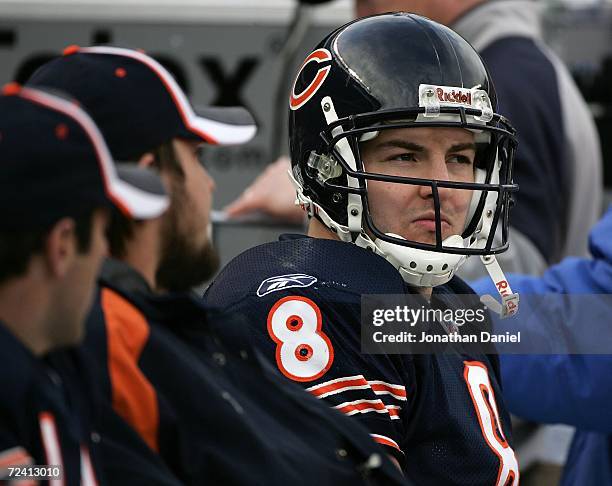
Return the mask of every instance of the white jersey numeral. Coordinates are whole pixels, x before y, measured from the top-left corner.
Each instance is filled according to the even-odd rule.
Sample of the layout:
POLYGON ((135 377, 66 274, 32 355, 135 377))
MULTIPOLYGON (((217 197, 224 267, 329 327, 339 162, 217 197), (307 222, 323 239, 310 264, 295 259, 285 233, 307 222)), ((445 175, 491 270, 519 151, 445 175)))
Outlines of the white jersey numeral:
POLYGON ((321 330, 322 320, 320 309, 313 301, 305 297, 297 296, 284 297, 276 302, 268 314, 267 325, 268 332, 273 341, 277 344, 276 353, 276 362, 281 372, 290 379, 302 382, 314 380, 324 375, 332 365, 334 357, 333 347, 327 335, 321 330))
MULTIPOLYGON (((39 414, 39 421, 42 441, 45 452, 47 465, 54 466, 58 466, 63 469, 62 453, 57 426, 54 416, 49 412, 43 412, 39 414)), ((80 454, 81 464, 81 486, 98 486, 89 451, 85 446, 81 446, 80 454)), ((49 486, 64 486, 65 482, 63 478, 58 478, 49 480, 49 486)))
POLYGON ((498 456, 500 463, 496 486, 519 486, 519 469, 517 460, 514 452, 505 439, 493 390, 491 386, 487 369, 483 363, 476 361, 465 361, 464 377, 476 411, 482 433, 490 449, 498 456))
MULTIPOLYGON (((54 416, 49 412, 43 412, 39 414, 39 421, 41 436, 46 458, 47 464, 57 466, 63 469, 63 463, 61 449, 58 432, 54 416)), ((48 483, 52 486, 62 486, 65 484, 63 479, 51 479, 48 483)))

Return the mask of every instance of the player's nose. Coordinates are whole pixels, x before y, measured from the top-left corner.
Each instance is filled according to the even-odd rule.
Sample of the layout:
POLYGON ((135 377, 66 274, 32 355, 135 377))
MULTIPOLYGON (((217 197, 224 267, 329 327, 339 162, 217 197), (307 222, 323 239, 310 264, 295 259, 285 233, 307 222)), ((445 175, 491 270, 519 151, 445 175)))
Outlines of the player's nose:
MULTIPOLYGON (((431 158, 427 167, 426 173, 422 177, 426 179, 431 179, 437 181, 449 181, 449 174, 445 158, 442 156, 437 156, 431 158)), ((433 186, 430 184, 420 186, 419 195, 423 198, 433 198, 433 186)), ((451 189, 438 187, 437 189, 440 198, 445 197, 451 189)))

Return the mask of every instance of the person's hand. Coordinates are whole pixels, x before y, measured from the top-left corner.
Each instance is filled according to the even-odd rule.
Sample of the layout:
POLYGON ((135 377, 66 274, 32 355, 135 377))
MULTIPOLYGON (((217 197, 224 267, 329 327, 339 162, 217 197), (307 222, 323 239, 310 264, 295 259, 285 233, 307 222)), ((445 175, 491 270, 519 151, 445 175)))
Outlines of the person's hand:
POLYGON ((295 205, 296 192, 289 179, 287 172, 290 168, 290 162, 288 158, 283 156, 269 165, 239 197, 224 209, 228 217, 234 218, 260 211, 282 222, 300 224, 304 219, 304 214, 301 208, 295 205))

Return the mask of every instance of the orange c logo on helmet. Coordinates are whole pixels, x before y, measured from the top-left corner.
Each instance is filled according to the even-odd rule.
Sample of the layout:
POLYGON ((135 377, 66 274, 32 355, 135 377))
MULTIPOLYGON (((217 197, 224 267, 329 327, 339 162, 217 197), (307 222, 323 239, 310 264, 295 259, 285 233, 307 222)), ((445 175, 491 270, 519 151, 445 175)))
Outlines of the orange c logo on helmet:
POLYGON ((295 93, 295 86, 301 73, 307 64, 314 61, 318 63, 327 61, 331 61, 332 57, 330 52, 324 48, 320 48, 311 53, 305 60, 300 69, 292 88, 289 102, 291 110, 297 110, 310 100, 322 85, 328 75, 332 65, 327 65, 319 69, 311 83, 299 94, 295 93))

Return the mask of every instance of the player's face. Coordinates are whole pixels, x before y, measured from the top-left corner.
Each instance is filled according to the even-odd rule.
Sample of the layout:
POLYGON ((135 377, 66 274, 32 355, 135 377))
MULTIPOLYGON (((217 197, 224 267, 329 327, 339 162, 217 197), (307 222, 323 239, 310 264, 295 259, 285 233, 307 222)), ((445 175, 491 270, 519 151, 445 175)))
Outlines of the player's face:
POLYGON ((107 240, 105 234, 109 219, 108 210, 98 209, 93 212, 91 226, 90 246, 87 252, 76 252, 76 235, 74 244, 75 252, 73 262, 63 278, 64 282, 55 304, 58 318, 53 332, 55 344, 59 346, 76 344, 82 339, 84 332, 84 322, 92 302, 97 278, 103 259, 108 253, 107 240))
POLYGON ((198 158, 199 143, 192 141, 177 139, 173 141, 174 150, 183 170, 185 176, 184 183, 184 194, 190 210, 182 216, 191 234, 193 246, 200 249, 210 243, 208 229, 212 204, 212 199, 215 188, 214 182, 198 158))
POLYGON ((163 289, 177 291, 186 290, 201 283, 212 276, 218 265, 218 257, 210 240, 210 214, 215 186, 214 182, 198 158, 199 143, 175 138, 173 145, 176 157, 181 166, 184 177, 171 176, 166 178, 171 198, 171 205, 165 217, 162 227, 163 254, 157 276, 158 285, 163 289))
MULTIPOLYGON (((382 129, 375 138, 360 145, 361 155, 367 172, 398 176, 445 181, 474 182, 474 160, 476 150, 473 132, 459 128, 427 128, 382 129)), ((408 240, 424 243, 436 243, 434 201, 431 187, 375 181, 368 181, 368 197, 370 213, 376 227, 384 233, 394 233, 408 240)), ((462 234, 473 191, 438 187, 440 203, 442 240, 453 234, 462 234)))

